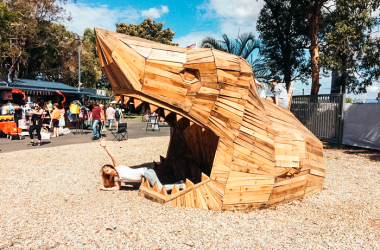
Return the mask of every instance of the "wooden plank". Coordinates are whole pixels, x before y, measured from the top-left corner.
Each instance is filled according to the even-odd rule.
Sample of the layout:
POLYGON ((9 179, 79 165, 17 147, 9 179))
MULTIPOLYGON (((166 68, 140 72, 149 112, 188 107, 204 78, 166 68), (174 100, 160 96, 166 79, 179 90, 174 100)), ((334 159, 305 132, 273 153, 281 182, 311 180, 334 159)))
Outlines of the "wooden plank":
POLYGON ((204 186, 205 185, 201 185, 197 190, 199 190, 206 203, 207 207, 211 210, 217 211, 219 210, 219 206, 217 202, 214 200, 212 196, 204 186))
POLYGON ((208 183, 203 186, 207 189, 208 193, 212 196, 211 197, 217 205, 218 206, 218 210, 220 210, 222 206, 222 196, 215 191, 209 184, 210 183, 208 183))
POLYGON ((258 209, 262 207, 265 203, 247 203, 243 204, 224 204, 222 208, 222 211, 248 211, 258 209))
POLYGON ((314 170, 316 169, 311 169, 310 172, 310 174, 324 177, 326 176, 326 172, 322 171, 314 170))
POLYGON ((285 185, 280 186, 273 188, 271 195, 269 199, 274 199, 291 194, 297 193, 297 192, 301 191, 305 191, 307 183, 307 180, 303 180, 301 181, 292 183, 285 185))
POLYGON ((151 52, 147 58, 151 60, 155 60, 168 61, 172 62, 185 63, 186 61, 186 53, 171 51, 164 50, 158 49, 153 48, 151 52))
POLYGON ((166 71, 175 73, 179 73, 185 69, 182 63, 168 62, 167 61, 151 60, 147 59, 146 62, 146 67, 148 66, 152 67, 166 71))
POLYGON ((194 192, 196 195, 196 204, 195 204, 197 208, 208 210, 208 208, 206 202, 199 189, 198 188, 194 190, 194 192))

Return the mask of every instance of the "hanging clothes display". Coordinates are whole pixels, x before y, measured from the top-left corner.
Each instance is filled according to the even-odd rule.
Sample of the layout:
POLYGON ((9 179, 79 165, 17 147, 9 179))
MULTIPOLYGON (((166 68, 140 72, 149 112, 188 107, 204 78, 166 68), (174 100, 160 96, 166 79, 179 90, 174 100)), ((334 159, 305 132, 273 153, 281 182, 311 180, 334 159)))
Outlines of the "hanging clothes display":
POLYGON ((80 107, 81 105, 79 101, 73 101, 70 105, 69 107, 71 114, 79 114, 80 110, 80 107))
POLYGON ((72 111, 68 110, 67 112, 69 121, 72 122, 76 121, 75 120, 75 115, 70 112, 72 111))

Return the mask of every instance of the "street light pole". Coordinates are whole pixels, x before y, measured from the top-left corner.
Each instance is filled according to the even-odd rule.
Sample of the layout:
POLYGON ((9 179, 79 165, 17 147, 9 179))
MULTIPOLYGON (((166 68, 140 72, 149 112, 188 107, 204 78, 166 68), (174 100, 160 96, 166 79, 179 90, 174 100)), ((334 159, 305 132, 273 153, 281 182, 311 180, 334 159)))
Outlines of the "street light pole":
POLYGON ((77 34, 75 34, 75 39, 78 43, 78 92, 80 92, 81 84, 82 86, 81 79, 81 45, 84 41, 86 38, 86 34, 83 38, 83 40, 81 40, 79 35, 77 34))

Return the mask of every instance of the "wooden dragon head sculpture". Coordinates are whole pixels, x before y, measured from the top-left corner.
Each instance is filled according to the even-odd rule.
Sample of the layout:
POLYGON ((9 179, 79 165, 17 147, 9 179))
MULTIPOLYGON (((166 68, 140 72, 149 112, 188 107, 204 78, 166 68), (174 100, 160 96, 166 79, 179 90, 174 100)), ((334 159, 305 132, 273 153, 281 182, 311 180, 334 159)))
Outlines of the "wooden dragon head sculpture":
POLYGON ((325 174, 322 143, 287 110, 260 98, 255 83, 252 68, 243 58, 213 49, 190 49, 166 45, 131 36, 99 29, 95 29, 97 45, 102 70, 107 77, 117 97, 126 102, 133 99, 134 106, 145 105, 165 119, 171 127, 170 143, 166 157, 161 157, 161 163, 154 163, 156 173, 163 184, 186 179, 187 185, 185 190, 180 191, 175 187, 169 195, 165 189, 158 190, 157 185, 150 187, 147 181, 140 186, 139 195, 163 204, 215 210, 248 210, 301 198, 321 190, 325 174))

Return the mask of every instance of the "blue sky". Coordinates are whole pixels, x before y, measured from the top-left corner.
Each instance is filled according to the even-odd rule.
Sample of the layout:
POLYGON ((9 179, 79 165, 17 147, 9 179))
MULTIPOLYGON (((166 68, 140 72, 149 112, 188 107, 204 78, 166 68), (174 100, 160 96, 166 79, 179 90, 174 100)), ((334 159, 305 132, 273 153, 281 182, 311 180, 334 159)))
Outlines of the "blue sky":
MULTIPOLYGON (((176 32, 173 41, 184 47, 197 42, 199 45, 201 41, 205 36, 212 36, 218 38, 224 33, 233 38, 237 37, 238 32, 253 32, 257 37, 256 26, 256 22, 264 1, 246 0, 175 0, 158 1, 148 0, 141 1, 133 0, 128 1, 112 0, 77 0, 76 2, 70 1, 63 6, 72 17, 72 21, 63 23, 68 29, 81 35, 86 27, 93 28, 95 27, 115 31, 115 23, 123 22, 137 24, 142 22, 145 18, 150 17, 159 22, 165 21, 164 28, 169 27, 176 32)), ((380 85, 378 82, 368 89, 367 98, 373 100, 380 90, 380 85)), ((329 89, 331 78, 323 78, 320 82, 322 85, 321 89, 329 89)), ((295 90, 310 89, 310 85, 308 86, 299 83, 295 83, 295 90)))

